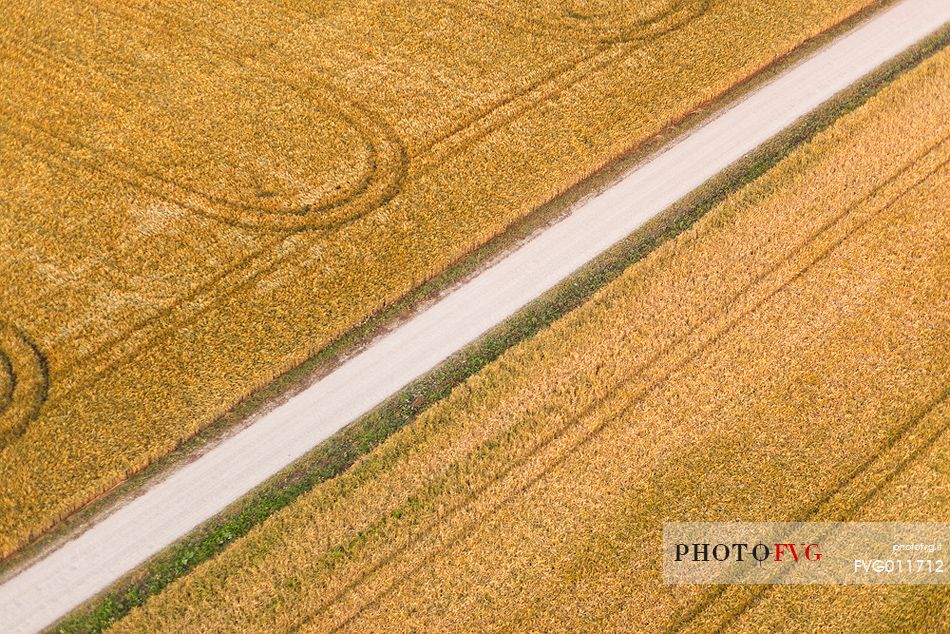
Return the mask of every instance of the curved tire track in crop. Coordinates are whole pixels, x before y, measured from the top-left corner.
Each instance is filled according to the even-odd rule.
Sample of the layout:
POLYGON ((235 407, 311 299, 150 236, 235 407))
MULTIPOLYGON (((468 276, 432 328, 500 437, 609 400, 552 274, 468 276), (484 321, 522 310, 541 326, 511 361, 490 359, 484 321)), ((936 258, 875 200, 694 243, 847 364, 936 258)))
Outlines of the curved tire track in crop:
POLYGON ((3 379, 0 397, 0 450, 23 434, 29 424, 37 415, 46 399, 48 391, 49 381, 46 359, 29 337, 18 328, 8 323, 0 321, 0 375, 3 379))
POLYGON ((713 4, 713 0, 676 0, 652 14, 639 19, 629 20, 623 10, 597 11, 574 10, 562 7, 560 11, 542 16, 531 16, 529 12, 508 8, 509 3, 500 3, 490 0, 478 0, 470 10, 525 32, 543 36, 567 39, 583 44, 596 45, 607 45, 629 43, 650 39, 680 29, 707 12, 713 4))

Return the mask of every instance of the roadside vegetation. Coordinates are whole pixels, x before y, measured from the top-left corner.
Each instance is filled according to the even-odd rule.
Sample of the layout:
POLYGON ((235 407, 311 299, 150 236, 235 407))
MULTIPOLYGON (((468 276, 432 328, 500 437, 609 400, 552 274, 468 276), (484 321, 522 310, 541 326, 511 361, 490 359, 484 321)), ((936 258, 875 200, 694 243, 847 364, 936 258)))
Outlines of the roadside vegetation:
POLYGON ((551 327, 507 351, 337 477, 323 482, 119 622, 116 631, 221 631, 433 629, 512 628, 669 630, 674 629, 758 631, 768 619, 794 618, 800 626, 845 631, 868 629, 868 623, 931 632, 945 622, 949 593, 942 587, 705 588, 662 585, 658 549, 663 521, 938 520, 945 506, 921 501, 945 489, 950 390, 945 371, 950 363, 950 298, 947 294, 950 177, 950 52, 943 49, 700 217, 692 227, 649 254, 551 327))

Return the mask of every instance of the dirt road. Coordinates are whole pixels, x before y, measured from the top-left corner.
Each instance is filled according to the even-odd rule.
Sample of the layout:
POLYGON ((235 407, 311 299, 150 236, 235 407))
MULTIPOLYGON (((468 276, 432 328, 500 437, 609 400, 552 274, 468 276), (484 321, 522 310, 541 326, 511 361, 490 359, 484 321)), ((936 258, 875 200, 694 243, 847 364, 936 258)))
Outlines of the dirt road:
POLYGON ((355 356, 309 388, 153 486, 81 535, 0 585, 0 631, 31 633, 52 623, 223 508, 548 289, 676 201, 840 91, 950 21, 950 3, 945 0, 903 0, 774 79, 681 140, 642 163, 611 188, 575 209, 570 215, 355 356))

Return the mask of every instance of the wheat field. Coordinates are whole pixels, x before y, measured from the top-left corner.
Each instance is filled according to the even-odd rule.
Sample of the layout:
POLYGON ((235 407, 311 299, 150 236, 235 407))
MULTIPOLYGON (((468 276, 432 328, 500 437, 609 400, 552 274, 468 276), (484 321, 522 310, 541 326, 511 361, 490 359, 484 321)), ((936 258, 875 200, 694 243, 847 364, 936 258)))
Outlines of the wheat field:
POLYGON ((868 0, 743 1, 671 0, 631 3, 501 3, 488 0, 361 2, 284 0, 219 2, 172 0, 168 2, 15 0, 7 3, 0 38, 0 136, 0 181, 11 184, 0 195, 0 557, 10 554, 65 516, 178 446, 245 398, 593 171, 650 138, 800 44, 872 3, 868 0))
POLYGON ((118 623, 115 631, 577 631, 771 631, 793 623, 803 631, 936 631, 947 622, 950 595, 945 586, 702 587, 662 585, 660 536, 663 521, 945 521, 948 499, 950 320, 950 51, 945 48, 706 214, 695 226, 626 271, 586 304, 510 351, 334 480, 325 482, 118 623))

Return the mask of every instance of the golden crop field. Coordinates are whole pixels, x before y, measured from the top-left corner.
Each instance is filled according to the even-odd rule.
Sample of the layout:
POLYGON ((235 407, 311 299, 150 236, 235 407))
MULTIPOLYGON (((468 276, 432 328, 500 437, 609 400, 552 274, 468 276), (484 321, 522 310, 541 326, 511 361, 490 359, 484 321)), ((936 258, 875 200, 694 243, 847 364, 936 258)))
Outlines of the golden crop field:
POLYGON ((14 184, 0 191, 0 522, 0 557, 9 554, 67 514, 162 456, 261 387, 601 166, 645 141, 798 45, 867 6, 872 0, 742 1, 671 0, 631 3, 503 3, 492 0, 340 2, 171 0, 166 2, 14 0, 5 4, 0 36, 0 182, 14 184))
POLYGON ((933 631, 946 622, 950 594, 946 587, 709 587, 663 585, 660 566, 663 521, 945 521, 948 506, 950 309, 950 48, 909 72, 704 216, 695 226, 629 269, 584 305, 501 357, 337 478, 323 483, 118 623, 116 632, 487 630, 588 631, 720 631, 770 631, 769 627, 848 632, 880 628, 933 631))

